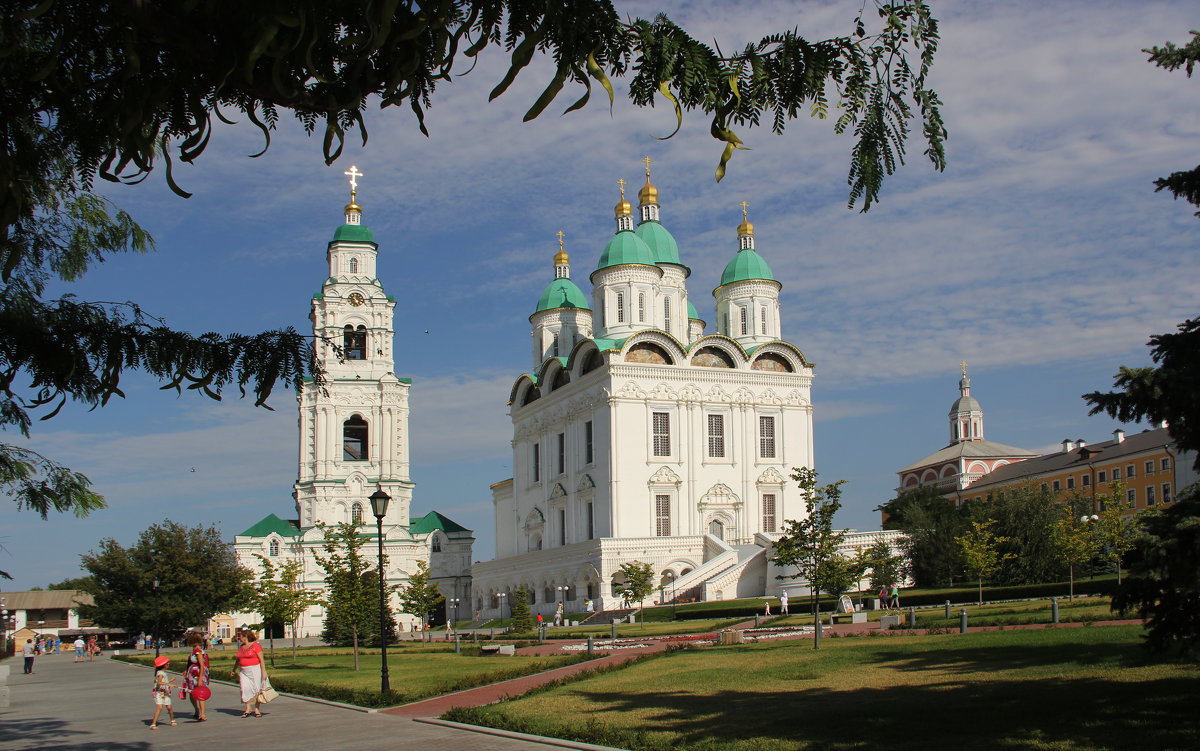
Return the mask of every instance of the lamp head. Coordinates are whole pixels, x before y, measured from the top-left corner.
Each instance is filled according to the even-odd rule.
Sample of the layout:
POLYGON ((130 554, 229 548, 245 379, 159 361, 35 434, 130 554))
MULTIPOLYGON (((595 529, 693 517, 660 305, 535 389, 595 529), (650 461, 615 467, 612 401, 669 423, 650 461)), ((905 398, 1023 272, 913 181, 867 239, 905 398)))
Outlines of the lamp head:
POLYGON ((391 497, 379 487, 369 498, 373 510, 373 514, 376 518, 381 520, 386 514, 391 497))

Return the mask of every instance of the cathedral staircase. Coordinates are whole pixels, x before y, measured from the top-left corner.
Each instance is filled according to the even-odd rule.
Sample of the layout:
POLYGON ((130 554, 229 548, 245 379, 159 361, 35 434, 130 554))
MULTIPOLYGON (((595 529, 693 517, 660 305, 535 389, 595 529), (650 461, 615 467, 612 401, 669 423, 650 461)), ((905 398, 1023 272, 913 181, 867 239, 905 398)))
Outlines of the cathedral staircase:
POLYGON ((607 625, 611 624, 613 620, 626 620, 629 614, 636 612, 638 608, 625 608, 623 609, 610 609, 594 612, 587 617, 580 621, 580 625, 607 625))

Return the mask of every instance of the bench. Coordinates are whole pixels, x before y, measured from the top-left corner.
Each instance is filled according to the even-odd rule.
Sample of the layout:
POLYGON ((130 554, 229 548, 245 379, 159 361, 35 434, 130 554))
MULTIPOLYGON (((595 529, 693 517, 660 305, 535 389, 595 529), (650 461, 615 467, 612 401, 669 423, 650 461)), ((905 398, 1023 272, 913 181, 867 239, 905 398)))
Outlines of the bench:
POLYGON ((853 612, 851 613, 833 614, 831 617, 833 624, 842 623, 863 623, 867 622, 867 614, 863 612, 853 612))
POLYGON ((515 656, 515 646, 510 644, 486 644, 480 646, 480 655, 492 655, 515 656))

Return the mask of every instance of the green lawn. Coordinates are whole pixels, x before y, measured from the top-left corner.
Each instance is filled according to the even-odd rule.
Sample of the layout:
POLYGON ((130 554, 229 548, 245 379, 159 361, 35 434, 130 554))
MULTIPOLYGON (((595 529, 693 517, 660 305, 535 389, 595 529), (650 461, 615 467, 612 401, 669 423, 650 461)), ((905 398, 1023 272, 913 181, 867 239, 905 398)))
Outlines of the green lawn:
MULTIPOLYGON (((290 650, 276 650, 275 667, 268 670, 272 684, 279 690, 366 706, 391 706, 445 693, 535 673, 578 662, 585 658, 580 655, 541 657, 477 656, 465 645, 462 654, 455 654, 452 646, 406 645, 389 648, 388 665, 392 696, 380 696, 381 662, 379 649, 360 650, 360 670, 354 671, 352 650, 342 648, 320 648, 299 650, 296 661, 292 662, 290 650)), ((232 662, 219 653, 212 653, 212 674, 215 679, 229 680, 232 662)), ((170 655, 173 659, 168 669, 179 672, 184 666, 187 655, 170 655)), ((153 657, 130 657, 129 661, 149 664, 153 657)))
MULTIPOLYGON (((958 629, 961 609, 966 608, 970 626, 984 626, 1036 624, 1049 624, 1052 619, 1052 607, 1049 599, 951 607, 951 618, 946 620, 944 606, 916 607, 917 627, 924 629, 958 629)), ((1110 606, 1111 599, 1106 596, 1078 597, 1073 602, 1064 598, 1059 601, 1059 622, 1089 622, 1118 619, 1121 615, 1112 613, 1110 606)), ((769 625, 812 625, 812 614, 793 612, 790 616, 771 620, 769 625)), ((877 621, 887 611, 868 611, 868 620, 877 621)), ((908 626, 908 607, 900 611, 903 626, 908 626)), ((829 613, 823 613, 823 620, 828 623, 829 613)))
POLYGON ((766 749, 950 748, 957 749, 1200 749, 1200 668, 1194 664, 1155 664, 1146 661, 1140 646, 1140 627, 1086 627, 947 635, 827 639, 819 652, 807 640, 685 650, 489 707, 454 711, 448 718, 632 749, 755 751, 766 749))

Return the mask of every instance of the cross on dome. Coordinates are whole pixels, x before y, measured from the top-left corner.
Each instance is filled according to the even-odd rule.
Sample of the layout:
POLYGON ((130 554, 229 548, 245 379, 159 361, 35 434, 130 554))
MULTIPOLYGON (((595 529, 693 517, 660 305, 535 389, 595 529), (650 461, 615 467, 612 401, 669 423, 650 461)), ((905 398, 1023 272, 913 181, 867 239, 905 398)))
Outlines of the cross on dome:
POLYGON ((618 182, 620 190, 622 201, 625 197, 625 182, 623 178, 619 178, 617 182, 618 182))
POLYGON ((653 163, 649 156, 645 156, 641 161, 645 164, 645 170, 647 179, 650 177, 650 165, 653 163))
POLYGON ((744 201, 740 203, 743 214, 743 220, 748 219, 747 214, 748 202, 744 201))
POLYGON ((343 173, 351 178, 349 181, 351 188, 352 197, 356 194, 357 182, 356 178, 364 175, 364 173, 360 172, 355 165, 352 165, 350 169, 343 173))
POLYGON ((965 360, 960 363, 962 370, 962 376, 965 377, 967 376, 967 364, 965 360))

